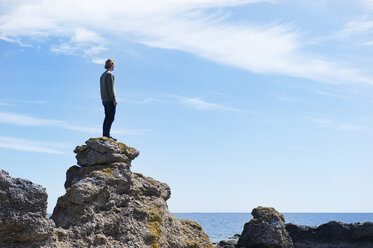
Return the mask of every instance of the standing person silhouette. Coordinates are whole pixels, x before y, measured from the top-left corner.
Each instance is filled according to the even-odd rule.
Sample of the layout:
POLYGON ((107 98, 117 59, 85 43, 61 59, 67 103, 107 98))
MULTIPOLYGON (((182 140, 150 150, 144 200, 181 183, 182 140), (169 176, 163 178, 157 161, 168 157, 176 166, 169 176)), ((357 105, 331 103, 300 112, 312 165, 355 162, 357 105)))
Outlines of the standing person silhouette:
POLYGON ((108 59, 105 63, 105 67, 106 71, 101 75, 100 80, 100 89, 102 102, 104 106, 105 114, 105 118, 103 124, 103 136, 117 140, 110 136, 110 131, 115 115, 117 103, 116 99, 115 88, 114 89, 115 79, 113 73, 115 63, 113 59, 108 59))

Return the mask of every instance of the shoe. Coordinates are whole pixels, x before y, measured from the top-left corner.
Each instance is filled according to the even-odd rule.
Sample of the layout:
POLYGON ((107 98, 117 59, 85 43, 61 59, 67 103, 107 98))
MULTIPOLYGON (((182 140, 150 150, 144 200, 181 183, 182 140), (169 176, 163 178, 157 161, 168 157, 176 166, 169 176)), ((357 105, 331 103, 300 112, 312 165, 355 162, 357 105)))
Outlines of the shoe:
POLYGON ((118 140, 110 136, 102 136, 108 138, 109 138, 115 141, 116 141, 118 140))

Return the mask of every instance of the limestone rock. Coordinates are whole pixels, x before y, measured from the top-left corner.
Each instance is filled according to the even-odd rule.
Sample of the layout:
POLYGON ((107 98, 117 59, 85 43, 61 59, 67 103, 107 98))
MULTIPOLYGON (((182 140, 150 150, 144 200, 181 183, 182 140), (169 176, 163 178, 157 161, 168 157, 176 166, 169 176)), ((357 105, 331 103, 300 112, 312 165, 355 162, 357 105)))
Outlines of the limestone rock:
POLYGON ((9 244, 16 242, 20 244, 31 245, 38 241, 44 240, 52 235, 54 225, 53 221, 46 218, 47 200, 47 194, 45 189, 41 185, 35 184, 25 179, 15 178, 10 177, 8 172, 0 169, 0 247, 6 247, 11 245, 9 244))
POLYGON ((244 225, 244 229, 238 241, 237 247, 240 248, 294 248, 293 243, 286 229, 284 221, 284 217, 273 208, 259 207, 252 210, 253 219, 244 225))
POLYGON ((73 247, 153 247, 187 248, 198 247, 212 247, 211 242, 198 223, 186 220, 180 220, 175 218, 168 209, 166 201, 170 198, 171 192, 168 185, 137 173, 133 173, 130 169, 131 161, 138 155, 138 151, 123 144, 107 138, 95 138, 87 141, 85 145, 76 148, 78 164, 83 167, 73 166, 68 170, 65 184, 66 194, 59 198, 51 218, 55 221, 57 227, 55 236, 60 246, 73 247))

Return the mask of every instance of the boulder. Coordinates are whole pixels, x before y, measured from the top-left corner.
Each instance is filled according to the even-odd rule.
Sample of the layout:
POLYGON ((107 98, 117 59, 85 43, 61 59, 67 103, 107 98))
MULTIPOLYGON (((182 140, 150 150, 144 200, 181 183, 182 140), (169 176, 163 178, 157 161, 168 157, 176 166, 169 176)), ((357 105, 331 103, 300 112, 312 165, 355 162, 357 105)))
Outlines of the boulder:
POLYGON ((28 246, 32 246, 35 242, 44 240, 53 234, 54 222, 46 218, 47 200, 47 193, 45 188, 26 179, 14 178, 10 177, 8 172, 0 169, 0 246, 5 247, 9 246, 14 242, 28 246))
POLYGON ((244 229, 238 241, 237 247, 240 248, 293 248, 294 246, 292 241, 286 229, 284 217, 273 208, 262 207, 258 207, 252 210, 253 219, 244 225, 244 229))

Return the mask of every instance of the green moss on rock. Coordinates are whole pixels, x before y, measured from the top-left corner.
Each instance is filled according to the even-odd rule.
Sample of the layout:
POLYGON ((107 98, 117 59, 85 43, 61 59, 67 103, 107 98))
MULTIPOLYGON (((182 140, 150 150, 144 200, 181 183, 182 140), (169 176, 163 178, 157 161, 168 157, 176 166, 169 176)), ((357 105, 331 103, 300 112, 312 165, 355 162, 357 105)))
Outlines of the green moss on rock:
POLYGON ((80 145, 82 146, 77 146, 74 151, 74 153, 81 154, 89 153, 87 152, 91 149, 86 145, 80 145))
POLYGON ((106 168, 99 170, 104 173, 106 175, 112 175, 110 174, 114 171, 113 170, 112 168, 106 168))

